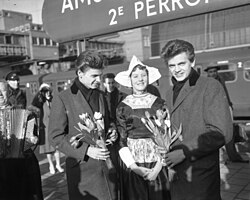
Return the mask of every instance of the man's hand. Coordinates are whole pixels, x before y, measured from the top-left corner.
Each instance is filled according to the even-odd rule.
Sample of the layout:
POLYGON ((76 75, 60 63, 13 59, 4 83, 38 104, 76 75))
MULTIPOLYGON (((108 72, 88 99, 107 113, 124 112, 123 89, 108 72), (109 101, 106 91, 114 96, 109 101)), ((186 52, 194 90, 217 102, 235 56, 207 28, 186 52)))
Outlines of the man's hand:
POLYGON ((171 168, 180 163, 186 158, 182 149, 177 149, 179 150, 175 150, 166 154, 166 162, 167 166, 171 168))
POLYGON ((109 153, 110 153, 107 149, 99 148, 90 146, 87 151, 87 155, 90 157, 94 159, 101 160, 105 160, 109 157, 109 153))

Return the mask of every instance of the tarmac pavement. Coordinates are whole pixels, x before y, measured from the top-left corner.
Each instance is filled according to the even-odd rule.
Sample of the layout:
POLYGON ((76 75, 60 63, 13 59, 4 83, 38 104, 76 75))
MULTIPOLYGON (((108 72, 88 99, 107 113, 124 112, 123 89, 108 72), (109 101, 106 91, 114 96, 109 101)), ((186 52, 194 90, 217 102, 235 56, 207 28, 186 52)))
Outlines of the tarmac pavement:
MULTIPOLYGON (((220 163, 221 175, 221 195, 223 200, 250 200, 250 163, 237 163, 227 162, 227 164, 220 163)), ((65 172, 61 173, 57 172, 53 175, 49 173, 49 166, 46 157, 41 155, 37 154, 39 161, 42 177, 42 186, 43 188, 44 200, 68 200, 67 184, 65 172)), ((245 152, 239 154, 245 159, 250 160, 250 153, 245 152)), ((62 167, 66 168, 65 167, 65 157, 63 154, 61 158, 62 167)))
MULTIPOLYGON (((68 196, 67 185, 66 176, 65 172, 61 173, 57 171, 54 175, 50 174, 49 169, 49 165, 46 156, 43 154, 39 154, 38 149, 36 149, 35 153, 39 162, 40 169, 41 173, 42 187, 44 200, 68 200, 68 196)), ((62 153, 61 156, 61 163, 62 169, 63 167, 65 171, 65 157, 62 153)), ((55 159, 54 162, 55 164, 55 159)))

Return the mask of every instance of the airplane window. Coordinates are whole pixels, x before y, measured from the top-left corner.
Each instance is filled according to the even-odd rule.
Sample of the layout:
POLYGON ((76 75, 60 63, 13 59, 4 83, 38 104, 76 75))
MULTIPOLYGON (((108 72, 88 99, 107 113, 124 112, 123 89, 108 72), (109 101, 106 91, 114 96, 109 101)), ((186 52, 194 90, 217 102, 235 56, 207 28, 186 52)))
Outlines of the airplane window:
POLYGON ((30 90, 31 94, 35 95, 38 91, 38 86, 36 82, 31 82, 30 85, 30 90))
POLYGON ((57 84, 57 91, 60 92, 67 89, 70 85, 67 80, 63 80, 65 81, 58 81, 57 84))
POLYGON ((225 65, 219 65, 220 69, 218 72, 221 78, 226 82, 232 82, 236 81, 237 77, 237 65, 234 63, 229 63, 225 65))
POLYGON ((250 81, 250 61, 246 61, 243 65, 244 72, 244 76, 245 80, 250 81))

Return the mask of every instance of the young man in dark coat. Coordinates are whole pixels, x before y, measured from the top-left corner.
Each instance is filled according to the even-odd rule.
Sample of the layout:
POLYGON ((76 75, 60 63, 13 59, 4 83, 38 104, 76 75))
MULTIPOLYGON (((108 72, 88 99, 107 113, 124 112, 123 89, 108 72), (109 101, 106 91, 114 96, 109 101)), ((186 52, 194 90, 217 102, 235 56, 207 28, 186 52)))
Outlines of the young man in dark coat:
MULTIPOLYGON (((116 110, 119 104, 127 95, 119 90, 116 86, 116 84, 115 79, 114 81, 115 75, 112 73, 107 73, 103 75, 102 79, 104 88, 104 92, 108 107, 109 113, 109 119, 112 124, 113 127, 116 127, 116 110)), ((118 140, 113 144, 114 146, 114 148, 117 153, 112 155, 115 156, 113 159, 117 158, 115 163, 116 169, 119 175, 117 176, 120 177, 121 163, 119 162, 121 162, 118 155, 118 140)), ((121 192, 118 193, 121 194, 121 192)))
POLYGON ((105 90, 105 96, 107 101, 109 112, 110 120, 113 122, 115 122, 116 118, 116 109, 118 105, 126 96, 126 94, 118 90, 118 89, 115 84, 116 84, 114 79, 115 77, 116 76, 112 73, 108 73, 103 75, 103 83, 105 90))
POLYGON ((172 76, 173 87, 167 92, 166 101, 169 105, 172 126, 178 127, 182 126, 182 137, 173 144, 169 153, 166 154, 166 164, 175 171, 170 183, 172 200, 221 200, 220 189, 220 177, 219 154, 219 150, 223 145, 231 140, 232 136, 232 121, 225 92, 220 83, 214 79, 200 76, 193 68, 195 65, 195 55, 193 45, 188 42, 181 40, 172 40, 166 44, 162 51, 162 56, 172 76))
MULTIPOLYGON (((105 160, 109 158, 113 152, 113 147, 109 145, 110 146, 109 150, 98 147, 86 139, 89 133, 83 129, 82 132, 85 136, 80 144, 75 147, 72 143, 72 139, 76 137, 80 132, 75 128, 78 127, 78 123, 82 121, 79 116, 88 113, 92 119, 95 112, 100 112, 104 118, 105 126, 105 134, 107 133, 109 127, 107 106, 104 95, 99 89, 103 68, 103 58, 96 53, 87 51, 81 53, 78 57, 76 63, 77 68, 76 72, 77 76, 70 88, 54 96, 52 103, 49 125, 49 139, 51 144, 66 155, 66 170, 69 200, 117 200, 117 190, 116 186, 117 182, 115 172, 107 167, 105 160)), ((115 138, 115 135, 111 135, 111 140, 115 138)))

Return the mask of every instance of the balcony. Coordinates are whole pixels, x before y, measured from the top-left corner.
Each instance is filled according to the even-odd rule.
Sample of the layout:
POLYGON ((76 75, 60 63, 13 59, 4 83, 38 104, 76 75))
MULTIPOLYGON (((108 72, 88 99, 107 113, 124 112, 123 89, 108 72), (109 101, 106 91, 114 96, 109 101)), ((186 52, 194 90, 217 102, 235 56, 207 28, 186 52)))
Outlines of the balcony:
POLYGON ((25 59, 27 55, 27 49, 25 47, 18 45, 12 45, 0 44, 0 61, 4 61, 9 62, 17 61, 25 59))

